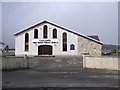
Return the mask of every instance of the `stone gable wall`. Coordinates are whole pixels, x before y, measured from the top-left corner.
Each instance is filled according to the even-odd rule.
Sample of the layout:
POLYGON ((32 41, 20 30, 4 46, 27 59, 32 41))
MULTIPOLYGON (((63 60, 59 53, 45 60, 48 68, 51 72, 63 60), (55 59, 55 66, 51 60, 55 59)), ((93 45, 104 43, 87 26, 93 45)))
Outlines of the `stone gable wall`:
POLYGON ((87 39, 80 36, 78 36, 78 55, 83 55, 83 53, 87 53, 92 56, 101 56, 101 51, 102 53, 101 49, 102 51, 102 45, 95 42, 87 39))

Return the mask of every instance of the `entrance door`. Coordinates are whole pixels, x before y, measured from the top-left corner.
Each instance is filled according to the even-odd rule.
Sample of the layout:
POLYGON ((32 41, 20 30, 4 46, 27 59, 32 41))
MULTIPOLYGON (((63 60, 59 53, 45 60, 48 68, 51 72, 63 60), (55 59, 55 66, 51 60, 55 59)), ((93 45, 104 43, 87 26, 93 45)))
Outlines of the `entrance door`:
POLYGON ((52 46, 48 45, 42 45, 38 46, 38 55, 52 55, 52 46))

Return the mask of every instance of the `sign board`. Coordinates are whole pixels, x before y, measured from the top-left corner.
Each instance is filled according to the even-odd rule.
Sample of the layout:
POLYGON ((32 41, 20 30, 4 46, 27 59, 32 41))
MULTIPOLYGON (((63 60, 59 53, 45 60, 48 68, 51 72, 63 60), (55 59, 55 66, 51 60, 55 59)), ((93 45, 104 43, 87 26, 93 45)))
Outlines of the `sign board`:
POLYGON ((53 44, 58 43, 58 39, 39 39, 41 40, 37 39, 35 39, 31 41, 36 44, 36 43, 41 44, 53 44))

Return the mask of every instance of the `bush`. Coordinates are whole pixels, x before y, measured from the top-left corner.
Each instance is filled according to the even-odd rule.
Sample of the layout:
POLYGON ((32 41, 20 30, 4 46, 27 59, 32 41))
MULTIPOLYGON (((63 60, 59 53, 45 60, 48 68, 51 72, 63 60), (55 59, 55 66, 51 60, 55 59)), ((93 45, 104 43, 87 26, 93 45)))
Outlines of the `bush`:
POLYGON ((111 52, 113 53, 117 53, 117 50, 116 49, 112 49, 111 52))

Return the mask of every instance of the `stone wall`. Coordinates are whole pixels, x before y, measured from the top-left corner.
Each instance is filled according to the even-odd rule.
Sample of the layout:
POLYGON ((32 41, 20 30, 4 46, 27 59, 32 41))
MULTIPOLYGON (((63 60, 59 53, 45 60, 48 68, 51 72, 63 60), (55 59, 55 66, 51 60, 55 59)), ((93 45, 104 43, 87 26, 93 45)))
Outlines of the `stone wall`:
POLYGON ((83 37, 79 36, 78 37, 78 55, 83 55, 83 53, 87 53, 92 56, 101 56, 101 53, 102 45, 95 42, 87 39, 83 37))
POLYGON ((96 56, 98 57, 94 56, 83 56, 83 68, 89 68, 102 69, 116 70, 120 70, 120 67, 117 66, 120 64, 120 59, 119 61, 117 55, 116 57, 114 56, 96 56))

